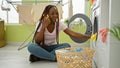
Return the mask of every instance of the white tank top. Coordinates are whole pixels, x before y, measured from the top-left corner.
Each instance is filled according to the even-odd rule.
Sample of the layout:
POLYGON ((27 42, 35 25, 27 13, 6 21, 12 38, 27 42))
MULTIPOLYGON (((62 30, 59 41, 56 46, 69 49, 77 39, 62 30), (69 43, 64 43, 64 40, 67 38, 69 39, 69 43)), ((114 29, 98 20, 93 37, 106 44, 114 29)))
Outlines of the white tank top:
MULTIPOLYGON (((55 27, 53 31, 53 32, 50 33, 47 29, 48 28, 45 29, 44 36, 44 44, 49 46, 57 43, 56 40, 56 25, 55 23, 55 27)), ((65 30, 67 27, 65 24, 60 22, 59 25, 59 31, 58 32, 62 31, 60 30, 65 30)), ((37 32, 39 32, 42 26, 42 22, 40 26, 40 27, 37 32)), ((38 25, 37 23, 36 27, 36 29, 38 25)))

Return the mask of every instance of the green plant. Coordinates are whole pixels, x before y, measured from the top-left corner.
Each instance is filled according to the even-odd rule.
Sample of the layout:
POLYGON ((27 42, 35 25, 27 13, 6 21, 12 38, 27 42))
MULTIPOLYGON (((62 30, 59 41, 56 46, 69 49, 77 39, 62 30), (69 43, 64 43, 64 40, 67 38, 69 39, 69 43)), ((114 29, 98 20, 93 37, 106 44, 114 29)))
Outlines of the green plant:
POLYGON ((65 19, 64 22, 66 24, 68 24, 69 20, 67 19, 65 19))
POLYGON ((116 24, 118 25, 114 25, 110 30, 110 33, 117 39, 120 41, 120 24, 116 24))

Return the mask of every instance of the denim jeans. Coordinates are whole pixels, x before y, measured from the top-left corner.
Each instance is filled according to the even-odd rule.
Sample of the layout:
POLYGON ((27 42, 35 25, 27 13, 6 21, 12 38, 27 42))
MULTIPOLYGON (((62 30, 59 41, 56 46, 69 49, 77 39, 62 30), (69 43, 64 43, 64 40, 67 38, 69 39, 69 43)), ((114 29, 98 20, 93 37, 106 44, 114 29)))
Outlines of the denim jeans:
POLYGON ((67 43, 57 44, 54 45, 41 47, 42 46, 35 43, 31 43, 28 47, 28 51, 32 54, 40 58, 46 59, 49 60, 55 60, 56 58, 55 50, 63 48, 69 47, 71 46, 67 43))

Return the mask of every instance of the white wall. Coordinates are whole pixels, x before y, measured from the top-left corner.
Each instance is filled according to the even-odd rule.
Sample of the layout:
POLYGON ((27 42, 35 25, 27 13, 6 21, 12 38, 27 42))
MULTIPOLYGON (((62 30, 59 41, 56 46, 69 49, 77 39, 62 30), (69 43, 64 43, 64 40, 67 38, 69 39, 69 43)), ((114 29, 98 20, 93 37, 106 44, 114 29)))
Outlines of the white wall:
MULTIPOLYGON (((110 39, 110 64, 109 68, 120 68, 120 52, 119 54, 120 50, 120 41, 117 40, 111 36, 110 37, 109 41, 110 39)), ((120 0, 110 0, 110 19, 109 17, 110 22, 109 27, 111 28, 113 25, 114 24, 120 23, 120 0)))

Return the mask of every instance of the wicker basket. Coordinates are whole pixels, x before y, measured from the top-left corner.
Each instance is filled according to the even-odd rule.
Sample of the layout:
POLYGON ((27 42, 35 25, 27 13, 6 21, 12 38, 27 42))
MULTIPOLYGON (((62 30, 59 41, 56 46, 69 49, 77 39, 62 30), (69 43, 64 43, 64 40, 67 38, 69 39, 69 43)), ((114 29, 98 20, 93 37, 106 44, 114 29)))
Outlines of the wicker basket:
POLYGON ((92 68, 92 60, 94 52, 94 49, 86 48, 80 48, 83 50, 80 52, 76 51, 77 48, 75 47, 71 47, 69 48, 62 49, 56 50, 57 61, 58 67, 59 68, 92 68))

